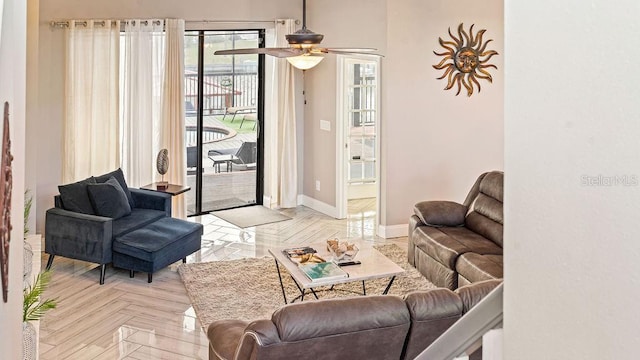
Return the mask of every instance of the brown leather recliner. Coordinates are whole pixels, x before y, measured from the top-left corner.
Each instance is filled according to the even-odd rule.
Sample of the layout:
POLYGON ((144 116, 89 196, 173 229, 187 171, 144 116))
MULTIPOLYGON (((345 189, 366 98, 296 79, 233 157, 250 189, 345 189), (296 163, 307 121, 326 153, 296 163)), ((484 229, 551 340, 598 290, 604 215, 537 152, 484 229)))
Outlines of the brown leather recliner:
POLYGON ((286 305, 274 312, 270 320, 260 320, 249 322, 234 320, 221 320, 213 322, 208 329, 210 360, 279 359, 319 358, 324 359, 413 359, 445 331, 466 312, 497 286, 501 282, 495 280, 473 284, 454 291, 442 288, 411 293, 403 298, 391 295, 367 296, 306 302, 286 305))
POLYGON ((414 213, 409 220, 408 261, 414 266, 428 279, 437 286, 455 289, 460 286, 479 281, 503 278, 503 172, 493 171, 480 175, 462 204, 448 201, 425 201, 417 203, 414 208, 414 213))

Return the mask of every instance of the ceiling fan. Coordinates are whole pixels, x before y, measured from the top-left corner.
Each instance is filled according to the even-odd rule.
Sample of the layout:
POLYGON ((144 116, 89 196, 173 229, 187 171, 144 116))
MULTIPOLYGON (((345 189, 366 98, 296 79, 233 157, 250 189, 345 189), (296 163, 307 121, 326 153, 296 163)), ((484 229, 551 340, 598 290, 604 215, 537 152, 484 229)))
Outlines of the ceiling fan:
POLYGON ((269 48, 247 48, 215 51, 213 55, 264 54, 281 58, 285 58, 295 67, 303 70, 310 69, 322 61, 323 57, 320 55, 329 53, 338 54, 362 54, 382 56, 371 52, 378 50, 371 48, 338 48, 318 47, 323 39, 324 35, 316 33, 306 27, 306 0, 303 0, 303 18, 302 29, 298 30, 292 34, 285 35, 286 39, 290 46, 289 47, 269 48))

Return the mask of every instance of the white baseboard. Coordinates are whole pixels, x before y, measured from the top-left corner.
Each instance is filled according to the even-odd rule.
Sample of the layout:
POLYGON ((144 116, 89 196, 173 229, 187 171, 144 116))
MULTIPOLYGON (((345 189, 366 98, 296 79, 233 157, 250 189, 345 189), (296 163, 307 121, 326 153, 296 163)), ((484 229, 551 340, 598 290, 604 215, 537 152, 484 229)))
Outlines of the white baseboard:
POLYGON ((327 204, 318 200, 312 198, 305 195, 298 195, 298 204, 308 207, 314 210, 337 219, 337 214, 338 212, 336 207, 327 204))
POLYGON ((391 226, 379 225, 378 228, 377 235, 383 238, 387 239, 391 238, 404 237, 408 236, 408 224, 403 224, 399 225, 389 225, 391 226))
POLYGON ((275 204, 272 204, 271 201, 271 197, 269 196, 263 196, 262 206, 266 207, 270 209, 273 209, 275 204))

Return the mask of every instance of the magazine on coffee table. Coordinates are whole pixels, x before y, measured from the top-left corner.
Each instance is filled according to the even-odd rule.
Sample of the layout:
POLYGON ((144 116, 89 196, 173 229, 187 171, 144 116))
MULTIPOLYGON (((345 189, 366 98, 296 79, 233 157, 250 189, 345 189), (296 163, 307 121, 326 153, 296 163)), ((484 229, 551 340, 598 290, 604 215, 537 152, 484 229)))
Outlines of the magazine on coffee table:
POLYGON ((297 247, 284 249, 283 252, 284 253, 289 257, 300 256, 306 254, 312 254, 317 252, 314 248, 307 246, 303 246, 301 247, 297 247))
POLYGON ((291 261, 298 264, 321 263, 327 261, 318 255, 316 250, 311 247, 306 246, 304 247, 300 247, 284 249, 283 252, 291 261))
POLYGON ((333 279, 347 278, 349 275, 341 268, 333 262, 330 261, 328 262, 301 264, 299 266, 301 270, 312 282, 318 281, 335 280, 333 279))

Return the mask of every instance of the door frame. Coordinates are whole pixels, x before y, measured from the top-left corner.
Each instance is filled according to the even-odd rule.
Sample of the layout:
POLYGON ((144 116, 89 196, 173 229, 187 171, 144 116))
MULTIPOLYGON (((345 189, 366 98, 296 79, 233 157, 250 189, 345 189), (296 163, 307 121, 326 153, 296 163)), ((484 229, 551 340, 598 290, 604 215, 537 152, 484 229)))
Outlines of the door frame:
POLYGON ((379 227, 380 221, 380 206, 381 184, 380 164, 381 164, 380 138, 381 118, 380 106, 381 82, 380 78, 381 74, 381 62, 379 56, 371 55, 337 55, 336 110, 336 212, 336 218, 343 219, 347 217, 348 195, 348 182, 346 178, 348 168, 347 133, 347 129, 349 122, 346 116, 346 95, 344 83, 345 83, 345 67, 350 63, 359 61, 374 62, 376 65, 376 100, 377 108, 375 114, 376 122, 375 145, 376 197, 376 210, 377 224, 379 227))
MULTIPOLYGON (((204 166, 203 159, 203 136, 202 132, 204 125, 203 93, 204 59, 204 55, 205 47, 204 38, 207 32, 215 32, 254 31, 258 33, 258 48, 264 48, 266 40, 266 30, 262 28, 250 28, 246 29, 186 29, 185 32, 198 32, 198 102, 196 127, 197 129, 197 163, 195 188, 195 206, 194 213, 187 216, 197 216, 210 213, 217 210, 202 210, 202 202, 203 174, 202 170, 204 166)), ((264 183, 264 144, 265 82, 266 78, 265 55, 258 54, 258 78, 257 101, 256 112, 257 116, 256 125, 256 143, 258 153, 256 171, 256 203, 237 206, 233 208, 259 205, 263 205, 264 183)))

